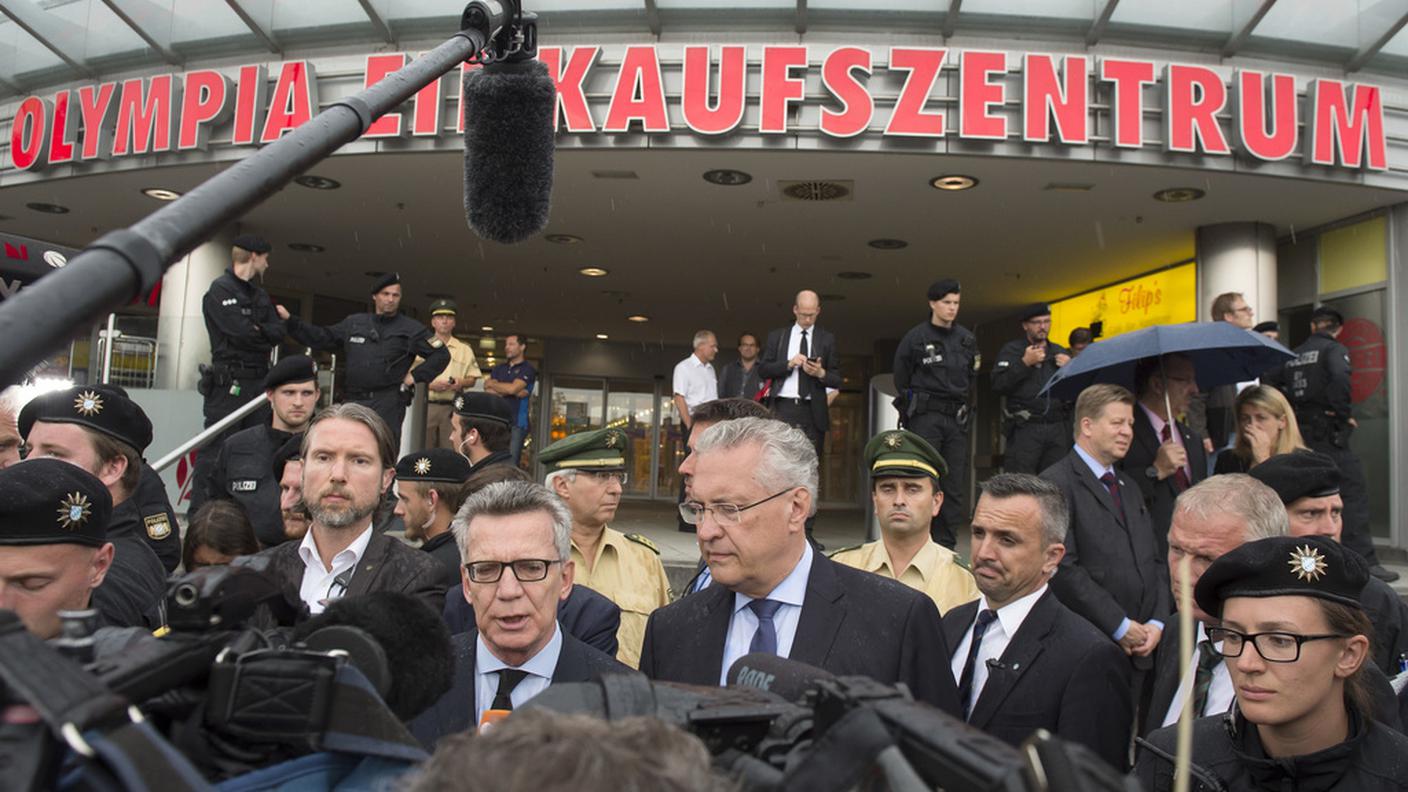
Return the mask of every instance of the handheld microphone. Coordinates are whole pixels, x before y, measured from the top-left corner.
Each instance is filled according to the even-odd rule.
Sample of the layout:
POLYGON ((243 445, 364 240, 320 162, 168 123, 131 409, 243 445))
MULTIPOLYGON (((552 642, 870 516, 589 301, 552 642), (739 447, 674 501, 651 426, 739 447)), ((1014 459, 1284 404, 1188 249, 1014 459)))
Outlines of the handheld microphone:
POLYGON ((786 701, 799 701, 820 682, 835 680, 833 674, 817 667, 783 658, 767 653, 751 653, 740 658, 730 667, 727 677, 728 685, 755 689, 775 695, 786 701))
POLYGON ((553 116, 556 110, 556 89, 545 64, 537 60, 490 62, 464 76, 464 198, 468 226, 482 238, 506 244, 518 243, 535 235, 547 225, 550 211, 555 143, 553 116))

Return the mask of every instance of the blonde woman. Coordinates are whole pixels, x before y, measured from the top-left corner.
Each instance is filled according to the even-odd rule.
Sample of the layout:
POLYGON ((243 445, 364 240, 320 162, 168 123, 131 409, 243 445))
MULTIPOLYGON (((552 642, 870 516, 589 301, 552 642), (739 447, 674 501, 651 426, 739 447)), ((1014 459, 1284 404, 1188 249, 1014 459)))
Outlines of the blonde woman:
POLYGON ((1306 449, 1292 408, 1282 393, 1270 385, 1256 385, 1244 389, 1237 397, 1235 404, 1238 426, 1234 446, 1219 455, 1214 470, 1215 474, 1232 473, 1244 473, 1272 456, 1306 449))

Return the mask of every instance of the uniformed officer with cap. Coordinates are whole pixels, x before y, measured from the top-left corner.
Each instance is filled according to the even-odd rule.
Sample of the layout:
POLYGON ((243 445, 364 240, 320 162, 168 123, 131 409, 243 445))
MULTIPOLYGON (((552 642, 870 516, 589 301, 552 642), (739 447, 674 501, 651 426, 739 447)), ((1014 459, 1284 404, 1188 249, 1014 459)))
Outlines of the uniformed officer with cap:
POLYGON ((926 594, 934 600, 941 614, 981 596, 975 580, 954 552, 932 540, 929 533, 930 520, 938 513, 944 496, 939 484, 947 469, 944 459, 926 440, 909 431, 893 430, 880 433, 868 442, 863 455, 871 480, 874 511, 880 526, 881 539, 858 546, 841 550, 831 556, 834 561, 899 581, 926 594))
POLYGON ((993 392, 1006 397, 1005 412, 1007 435, 1003 467, 1006 472, 1037 474, 1056 463, 1069 452, 1072 434, 1069 419, 1069 404, 1038 394, 1055 373, 1071 359, 1068 350, 1049 339, 1052 312, 1046 303, 1035 303, 1024 308, 1020 315, 1024 336, 1006 343, 999 352, 990 373, 993 392))
POLYGON ((481 392, 464 392, 454 399, 450 438, 453 449, 469 460, 473 471, 497 464, 515 465, 516 461, 509 453, 513 416, 512 407, 501 397, 481 392))
POLYGON ((931 534, 938 543, 950 549, 956 546, 956 527, 967 522, 970 510, 964 501, 968 475, 968 404, 975 374, 980 364, 976 340, 970 331, 956 323, 960 302, 960 283, 953 279, 941 279, 930 286, 927 294, 931 316, 907 332, 896 350, 893 374, 898 393, 896 405, 901 415, 901 424, 929 442, 948 463, 948 475, 939 480, 944 495, 940 513, 931 523, 931 534))
POLYGON ((403 456, 396 465, 396 492, 398 500, 395 513, 405 522, 405 539, 422 542, 421 548, 447 567, 453 576, 459 576, 462 562, 458 545, 449 526, 464 500, 463 485, 471 470, 468 460, 460 454, 448 449, 432 448, 403 456))
POLYGON ((387 423, 398 446, 406 406, 411 402, 415 382, 428 382, 438 375, 451 360, 444 344, 425 326, 399 312, 402 295, 399 274, 389 273, 377 279, 370 290, 376 311, 351 315, 331 327, 321 327, 307 323, 289 313, 283 306, 275 306, 279 316, 285 320, 289 334, 306 346, 327 351, 344 349, 347 359, 345 384, 339 401, 362 404, 372 409, 387 423), (416 355, 424 358, 423 363, 411 370, 416 355))
POLYGON ((437 299, 430 305, 431 323, 436 339, 444 344, 450 355, 450 362, 441 373, 427 384, 427 409, 424 448, 451 448, 450 438, 453 403, 457 393, 473 387, 482 375, 472 347, 454 336, 457 317, 457 305, 453 299, 437 299))
POLYGON ((1321 306, 1312 311, 1310 323, 1312 335, 1294 350, 1296 357, 1286 362, 1282 370, 1266 377, 1267 382, 1280 388, 1293 407, 1300 430, 1308 446, 1331 457, 1342 473, 1341 495, 1345 504, 1343 543, 1366 559, 1374 576, 1390 583, 1399 576, 1381 566, 1370 535, 1370 517, 1366 482, 1361 461, 1350 445, 1350 437, 1356 425, 1351 405, 1351 364, 1348 349, 1338 341, 1344 322, 1342 314, 1334 308, 1321 306))
POLYGON ((18 425, 33 460, 53 457, 77 466, 97 477, 107 487, 113 507, 105 528, 107 540, 114 545, 113 564, 93 596, 94 607, 109 614, 111 622, 133 625, 156 613, 165 593, 166 571, 152 546, 180 546, 176 526, 170 524, 165 514, 142 516, 133 497, 140 480, 142 468, 141 453, 152 440, 152 424, 139 407, 119 391, 97 386, 82 386, 37 396, 21 410, 18 425))
MULTIPOLYGON (((204 397, 204 425, 208 427, 257 395, 268 370, 271 349, 283 340, 286 324, 278 315, 266 291, 254 281, 269 268, 270 244, 261 237, 247 233, 233 240, 232 266, 213 282, 203 298, 202 310, 210 342, 212 364, 203 369, 199 389, 204 397)), ((240 427, 256 426, 268 418, 264 411, 257 410, 240 423, 240 427)))
POLYGON ((648 618, 652 611, 671 602, 669 583, 657 549, 647 538, 634 534, 627 535, 608 527, 618 508, 626 476, 626 451, 630 437, 619 429, 609 428, 573 434, 544 448, 537 457, 549 469, 545 484, 564 501, 572 515, 572 557, 576 571, 575 582, 593 589, 617 604, 621 610, 617 659, 634 668, 638 667, 648 618))
POLYGON ((271 466, 274 455, 289 439, 301 434, 317 409, 320 391, 317 381, 317 367, 312 359, 304 355, 294 355, 282 359, 270 370, 262 385, 272 407, 268 423, 236 432, 223 443, 209 472, 193 489, 190 508, 193 515, 210 499, 233 500, 243 508, 261 545, 266 547, 281 543, 287 539, 280 506, 280 488, 271 466))

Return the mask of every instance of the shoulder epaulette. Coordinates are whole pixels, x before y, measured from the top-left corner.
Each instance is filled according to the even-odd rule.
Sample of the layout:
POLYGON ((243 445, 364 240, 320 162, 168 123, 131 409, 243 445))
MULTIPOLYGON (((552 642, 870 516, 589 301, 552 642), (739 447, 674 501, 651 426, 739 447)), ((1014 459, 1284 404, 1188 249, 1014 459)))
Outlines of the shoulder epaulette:
POLYGON ((838 555, 848 552, 861 549, 866 545, 863 544, 850 546, 841 548, 827 554, 827 558, 834 558, 838 555))
POLYGON ((636 533, 631 533, 623 535, 629 540, 646 547, 659 556, 660 551, 654 543, 643 535, 636 533))

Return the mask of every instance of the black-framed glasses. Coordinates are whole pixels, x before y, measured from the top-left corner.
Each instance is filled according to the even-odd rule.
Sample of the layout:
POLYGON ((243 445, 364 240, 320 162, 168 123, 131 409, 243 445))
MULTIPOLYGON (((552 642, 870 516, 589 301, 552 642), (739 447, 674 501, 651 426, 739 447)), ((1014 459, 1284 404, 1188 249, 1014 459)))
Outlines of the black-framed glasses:
POLYGON ((1306 642, 1350 637, 1342 634, 1319 634, 1305 635, 1287 632, 1275 631, 1248 634, 1226 628, 1209 628, 1207 632, 1209 641, 1214 645, 1214 650, 1223 657, 1234 658, 1241 656, 1247 643, 1251 643, 1262 658, 1268 662, 1281 663, 1292 663, 1299 659, 1302 645, 1306 642))
POLYGON ((479 584, 497 583, 501 578, 505 567, 511 567, 515 578, 520 582, 537 582, 545 579, 552 564, 562 563, 560 560, 536 559, 520 559, 507 562, 493 561, 477 561, 464 564, 471 582, 479 584))
POLYGON ((798 488, 793 486, 773 494, 753 503, 741 506, 727 503, 720 503, 708 505, 695 501, 689 501, 679 504, 679 510, 682 518, 688 525, 699 525, 705 513, 710 513, 719 526, 735 526, 741 523, 741 513, 775 499, 798 488))

